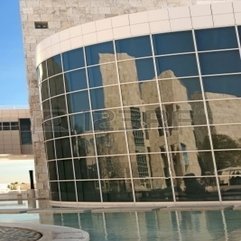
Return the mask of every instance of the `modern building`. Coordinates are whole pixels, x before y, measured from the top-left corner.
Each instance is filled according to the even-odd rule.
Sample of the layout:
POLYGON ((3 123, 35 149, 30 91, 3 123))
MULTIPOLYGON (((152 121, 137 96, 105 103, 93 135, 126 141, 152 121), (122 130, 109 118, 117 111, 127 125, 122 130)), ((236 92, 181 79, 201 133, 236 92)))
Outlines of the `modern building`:
POLYGON ((111 202, 155 202, 214 201, 241 200, 241 115, 239 110, 241 106, 241 67, 240 50, 241 28, 241 1, 189 5, 184 1, 173 2, 155 1, 94 1, 74 0, 66 2, 61 0, 53 1, 21 0, 21 6, 30 91, 30 103, 33 122, 33 136, 39 197, 47 197, 49 186, 51 201, 64 202, 96 202, 100 204, 111 202), (34 74, 37 69, 37 80, 34 74))

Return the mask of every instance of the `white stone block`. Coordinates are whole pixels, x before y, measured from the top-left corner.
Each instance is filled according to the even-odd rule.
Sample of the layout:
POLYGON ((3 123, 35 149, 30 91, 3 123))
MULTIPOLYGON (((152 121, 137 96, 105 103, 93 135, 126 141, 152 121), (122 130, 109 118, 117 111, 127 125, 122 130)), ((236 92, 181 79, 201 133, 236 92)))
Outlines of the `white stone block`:
POLYGON ((155 10, 149 11, 147 12, 148 16, 149 23, 150 22, 159 21, 163 20, 167 20, 169 19, 168 10, 166 9, 157 9, 159 10, 155 10))
POLYGON ((145 35, 150 33, 150 31, 149 24, 147 23, 141 23, 143 24, 139 24, 131 25, 130 28, 132 36, 145 35))
POLYGON ((241 25, 241 13, 235 13, 235 22, 237 25, 241 25))
POLYGON ((70 31, 71 30, 68 29, 64 30, 60 32, 59 33, 59 37, 60 41, 64 41, 70 38, 70 31))
POLYGON ((82 25, 78 25, 78 26, 73 27, 69 29, 70 33, 70 36, 68 37, 72 38, 77 36, 82 35, 82 25))
POLYGON ((212 13, 215 15, 218 14, 232 13, 233 11, 233 7, 231 2, 227 2, 223 3, 215 3, 211 4, 212 13))
POLYGON ((213 14, 211 12, 211 7, 208 3, 207 5, 196 5, 190 6, 190 8, 191 16, 195 17, 200 16, 204 16, 213 14))
POLYGON ((125 27, 113 28, 113 34, 115 39, 119 39, 131 37, 131 35, 130 26, 123 26, 125 27))
POLYGON ((83 38, 82 36, 77 36, 77 37, 70 39, 71 49, 73 49, 81 47, 85 44, 82 43, 84 43, 83 38))
POLYGON ((212 16, 202 16, 198 17, 193 17, 192 20, 192 24, 194 29, 203 28, 209 28, 213 27, 213 20, 212 16))
POLYGON ((160 33, 167 32, 171 31, 170 21, 169 20, 166 20, 162 21, 154 22, 150 23, 150 32, 153 33, 160 33))
POLYGON ((214 15, 213 17, 214 27, 227 26, 229 26, 234 25, 235 21, 234 15, 232 14, 223 14, 219 15, 214 15))
POLYGON ((190 12, 188 7, 177 7, 173 8, 169 8, 168 10, 170 19, 185 18, 190 17, 190 12))
POLYGON ((129 25, 129 15, 120 15, 122 16, 118 16, 111 19, 112 23, 112 27, 114 28, 118 27, 125 26, 129 25))
POLYGON ((192 27, 191 19, 189 18, 181 18, 179 19, 171 19, 170 22, 171 26, 171 30, 174 31, 184 30, 191 29, 192 27))
POLYGON ((63 52, 69 51, 71 48, 71 44, 69 40, 64 40, 66 41, 61 41, 60 44, 60 51, 63 52))
POLYGON ((96 26, 95 22, 90 22, 82 25, 82 32, 83 34, 87 34, 91 33, 96 32, 96 26))
POLYGON ((83 35, 83 44, 86 46, 94 44, 97 42, 97 35, 95 31, 94 33, 90 33, 90 34, 83 35))
POLYGON ((96 21, 96 30, 99 31, 105 30, 107 29, 111 29, 112 27, 111 19, 109 18, 105 19, 96 21))
POLYGON ((113 34, 112 29, 110 29, 106 30, 97 32, 97 41, 100 42, 108 41, 113 40, 113 34))
POLYGON ((141 12, 137 13, 131 14, 129 16, 130 25, 135 24, 148 22, 148 17, 147 12, 141 12))
POLYGON ((241 12, 241 1, 235 1, 234 0, 233 5, 234 12, 241 12))

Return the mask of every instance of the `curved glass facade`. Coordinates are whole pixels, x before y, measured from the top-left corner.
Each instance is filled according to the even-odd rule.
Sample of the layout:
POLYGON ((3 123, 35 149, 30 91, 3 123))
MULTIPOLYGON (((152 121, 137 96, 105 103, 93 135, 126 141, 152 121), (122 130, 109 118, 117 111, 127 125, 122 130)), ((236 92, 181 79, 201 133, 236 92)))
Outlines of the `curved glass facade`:
POLYGON ((51 57, 39 65, 38 72, 44 121, 45 145, 47 154, 52 200, 61 201, 128 202, 161 201, 197 201, 241 200, 241 74, 240 45, 241 27, 230 27, 206 29, 158 34, 111 41, 76 49, 51 57))

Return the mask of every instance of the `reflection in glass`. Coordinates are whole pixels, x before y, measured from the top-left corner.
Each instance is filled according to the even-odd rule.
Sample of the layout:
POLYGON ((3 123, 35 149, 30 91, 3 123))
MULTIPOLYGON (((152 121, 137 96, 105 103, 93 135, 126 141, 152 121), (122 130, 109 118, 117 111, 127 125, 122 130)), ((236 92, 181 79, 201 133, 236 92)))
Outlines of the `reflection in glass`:
POLYGON ((49 78, 51 76, 62 72, 62 68, 61 59, 60 55, 57 55, 52 57, 47 60, 48 74, 49 78))
POLYGON ((222 49, 233 48, 238 48, 238 46, 235 29, 234 27, 226 27, 224 28, 215 28, 209 29, 195 30, 195 34, 196 38, 197 48, 199 51, 208 50, 222 49))
POLYGON ((112 202, 129 202, 133 201, 132 191, 131 182, 130 180, 105 180, 101 181, 103 200, 103 201, 112 202))
POLYGON ((56 163, 55 161, 50 161, 52 162, 48 162, 48 167, 49 179, 52 180, 57 180, 57 176, 56 163))
POLYGON ((79 181, 76 183, 77 185, 78 201, 94 201, 99 202, 100 200, 100 192, 99 183, 96 181, 79 181))
POLYGON ((125 59, 122 55, 121 60, 130 58, 131 57, 137 58, 140 57, 152 56, 151 46, 150 41, 150 37, 148 36, 143 36, 141 37, 137 37, 126 39, 120 40, 116 40, 115 43, 116 45, 117 59, 120 59, 118 53, 126 53, 125 59), (140 46, 144 46, 142 47, 140 49, 140 46))
POLYGON ((163 178, 164 179, 135 179, 134 182, 134 187, 136 199, 136 201, 173 201, 173 197, 171 188, 168 185, 169 181, 168 180, 163 178))
POLYGON ((74 179, 73 171, 73 167, 72 160, 70 159, 68 160, 59 160, 57 161, 58 167, 59 180, 65 180, 74 179))
POLYGON ((63 115, 67 114, 66 113, 66 109, 65 96, 61 96, 53 98, 51 100, 52 113, 53 117, 63 115))
POLYGON ((96 159, 94 158, 82 158, 78 159, 75 159, 74 162, 74 166, 76 179, 96 179, 98 178, 97 171, 96 159))
POLYGON ((95 156, 95 152, 94 143, 93 135, 78 135, 80 136, 76 136, 72 137, 72 146, 73 156, 76 157, 91 156, 95 156))
POLYGON ((155 77, 153 62, 153 59, 151 58, 147 59, 138 59, 135 61, 136 65, 136 66, 138 81, 151 80, 153 80, 155 77))
POLYGON ((44 120, 51 118, 50 103, 50 102, 51 101, 47 100, 43 102, 42 105, 42 109, 44 120))
POLYGON ((56 152, 57 158, 67 158, 71 157, 70 144, 69 138, 65 138, 63 139, 57 139, 55 140, 56 152))
POLYGON ((83 49, 81 48, 77 49, 75 49, 64 53, 62 54, 63 60, 63 65, 64 71, 65 71, 82 67, 84 66, 84 64, 83 49))
POLYGON ((47 80, 43 82, 42 81, 41 88, 41 97, 42 101, 43 101, 48 98, 49 98, 49 91, 48 80, 47 80))
POLYGON ((68 105, 68 107, 69 113, 80 112, 84 111, 88 111, 90 109, 89 105, 88 92, 86 91, 82 91, 80 92, 72 93, 67 95, 68 105))
POLYGON ((43 80, 47 78, 47 68, 46 61, 43 62, 38 66, 37 71, 37 76, 39 84, 42 80, 43 80))
POLYGON ((239 75, 225 75, 223 76, 217 76, 203 77, 202 79, 206 98, 208 99, 223 98, 228 98, 241 97, 241 76, 239 75))
POLYGON ((61 197, 61 201, 76 201, 75 188, 74 182, 60 182, 60 189, 61 197))
POLYGON ((86 75, 85 69, 81 69, 81 70, 72 71, 67 73, 65 73, 65 80, 66 92, 68 92, 85 89, 87 88, 86 75))
POLYGON ((91 131, 92 130, 92 126, 90 114, 89 112, 85 112, 83 113, 72 115, 70 117, 70 128, 72 133, 75 134, 79 134, 91 131))
POLYGON ((232 51, 223 51, 217 52, 203 53, 199 53, 199 58, 201 70, 202 75, 213 74, 230 73, 241 72, 241 63, 240 58, 239 51, 234 50, 232 51))
POLYGON ((65 89, 64 91, 63 75, 62 74, 57 76, 56 76, 49 79, 50 96, 52 97, 56 95, 58 95, 64 93, 65 89))
POLYGON ((51 120, 47 121, 43 123, 43 128, 45 140, 48 140, 53 138, 52 122, 51 120))
POLYGON ((100 178, 104 179, 121 178, 129 178, 130 176, 129 165, 127 156, 109 156, 107 157, 99 157, 98 159, 100 171, 100 178))
POLYGON ((50 182, 50 190, 51 200, 55 201, 59 201, 59 192, 58 183, 56 182, 50 182))
POLYGON ((173 72, 173 75, 177 76, 177 77, 194 76, 198 75, 198 71, 197 67, 196 58, 195 54, 186 54, 184 55, 168 56, 156 58, 157 68, 157 72, 158 78, 166 78, 165 74, 163 74, 167 71, 173 72))
POLYGON ((55 158, 54 141, 53 143, 53 141, 49 141, 45 143, 47 155, 47 159, 50 160, 55 158))
POLYGON ((57 118, 53 119, 53 131, 55 138, 58 137, 63 137, 69 135, 69 129, 68 124, 67 117, 60 117, 62 118, 57 118))
POLYGON ((167 33, 157 34, 153 35, 154 50, 156 55, 168 54, 175 53, 190 52, 194 52, 194 45, 193 41, 192 32, 190 31, 182 31, 184 32, 179 32, 167 33))
POLYGON ((116 84, 117 82, 117 76, 116 65, 114 64, 105 64, 98 66, 90 67, 86 70, 88 70, 89 86, 92 87, 99 87, 97 86, 116 84))

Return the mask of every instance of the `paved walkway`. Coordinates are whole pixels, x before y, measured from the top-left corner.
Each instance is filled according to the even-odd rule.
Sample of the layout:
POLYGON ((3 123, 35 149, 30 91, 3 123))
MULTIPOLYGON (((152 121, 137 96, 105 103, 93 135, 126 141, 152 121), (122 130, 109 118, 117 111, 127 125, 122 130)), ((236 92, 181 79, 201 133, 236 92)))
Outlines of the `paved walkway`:
POLYGON ((27 229, 12 227, 6 227, 0 226, 0 241, 35 241, 39 240, 42 236, 41 233, 31 230, 27 229))

